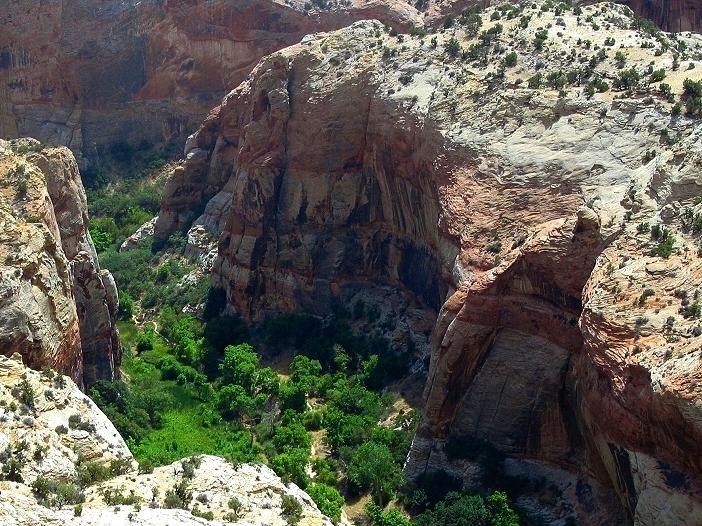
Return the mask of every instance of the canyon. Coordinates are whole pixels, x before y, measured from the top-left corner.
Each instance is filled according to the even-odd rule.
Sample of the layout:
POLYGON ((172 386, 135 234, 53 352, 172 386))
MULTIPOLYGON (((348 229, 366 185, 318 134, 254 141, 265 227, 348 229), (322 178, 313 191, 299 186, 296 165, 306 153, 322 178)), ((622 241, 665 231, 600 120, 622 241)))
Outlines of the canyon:
MULTIPOLYGON (((475 459, 456 457, 456 449, 479 451, 483 441, 505 456, 506 474, 538 489, 518 502, 528 509, 544 509, 542 480, 558 489, 542 519, 555 522, 572 514, 580 524, 696 524, 701 520, 700 471, 694 452, 699 442, 698 320, 684 312, 693 295, 700 261, 693 236, 682 217, 700 191, 695 162, 700 154, 696 121, 671 117, 672 104, 649 87, 629 95, 609 92, 589 98, 578 85, 558 91, 524 86, 542 69, 551 72, 567 67, 569 51, 576 48, 585 63, 611 38, 629 51, 629 67, 664 67, 672 92, 680 92, 685 78, 698 79, 698 68, 671 72, 672 51, 654 55, 651 34, 631 31, 627 10, 609 5, 587 9, 594 26, 578 24, 573 14, 542 15, 524 26, 503 17, 497 38, 503 47, 483 44, 484 61, 450 60, 445 49, 461 30, 438 31, 434 39, 392 35, 379 23, 359 22, 344 30, 314 36, 261 60, 247 80, 226 96, 187 142, 184 162, 169 179, 155 231, 157 237, 188 228, 191 254, 209 253, 214 283, 224 289, 231 309, 254 321, 271 311, 328 310, 334 299, 351 297, 358 288, 390 287, 402 291, 408 303, 436 316, 421 425, 405 469, 410 476, 443 469, 475 482, 481 474, 475 459), (658 256, 650 224, 670 230, 677 248, 672 255, 658 256), (548 47, 535 56, 527 45, 549 21, 548 47), (518 55, 517 67, 500 71, 498 58, 513 49, 518 55), (611 22, 605 34, 595 26, 611 22)), ((615 70, 612 54, 596 67, 606 77, 615 70)), ((686 47, 697 50, 700 37, 690 36, 686 47)), ((482 29, 494 28, 486 12, 482 29)))
MULTIPOLYGON (((161 243, 180 233, 186 238, 184 251, 225 295, 227 311, 255 324, 272 313, 307 312, 320 316, 359 299, 388 302, 400 325, 392 340, 418 343, 417 369, 429 357, 420 424, 404 467, 410 481, 442 470, 477 488, 490 472, 483 459, 499 457, 499 477, 521 488, 515 502, 545 524, 696 525, 702 523, 701 401, 700 246, 702 152, 698 115, 680 115, 702 75, 702 36, 638 30, 629 8, 610 3, 560 10, 541 4, 490 8, 443 27, 446 15, 460 12, 472 2, 429 2, 423 11, 405 3, 358 0, 321 9, 298 2, 105 2, 95 10, 90 2, 14 2, 4 14, 7 30, 0 37, 0 137, 29 135, 70 147, 48 148, 31 138, 0 142, 0 338, 3 397, 1 445, 10 446, 29 436, 56 446, 47 473, 74 477, 77 444, 88 444, 86 456, 103 463, 123 459, 126 471, 87 493, 84 516, 39 506, 26 482, 2 482, 0 516, 21 525, 39 521, 80 524, 170 521, 175 524, 202 524, 184 510, 110 508, 104 498, 105 487, 131 492, 144 502, 178 484, 184 461, 141 474, 116 429, 78 389, 119 377, 121 351, 116 322, 118 291, 108 269, 101 269, 88 229, 87 204, 77 165, 107 154, 114 142, 184 145, 183 159, 169 175, 158 216, 122 247, 126 253, 153 235, 161 243), (63 411, 46 416, 6 409, 22 378, 45 396, 39 411, 63 411), (64 437, 54 427, 83 404, 98 433, 73 429, 64 437), (60 404, 44 391, 55 381, 33 371, 47 368, 71 377, 60 404), (36 19, 41 35, 24 31, 36 19)), ((330 524, 304 492, 260 465, 232 466, 220 458, 205 456, 193 484, 198 491, 216 487, 207 507, 223 522, 232 495, 246 504, 245 524, 281 524, 283 494, 303 502, 303 524, 330 524)), ((633 2, 627 5, 672 30, 699 30, 699 14, 685 3, 633 2)), ((46 463, 25 466, 22 479, 36 479, 46 463)))

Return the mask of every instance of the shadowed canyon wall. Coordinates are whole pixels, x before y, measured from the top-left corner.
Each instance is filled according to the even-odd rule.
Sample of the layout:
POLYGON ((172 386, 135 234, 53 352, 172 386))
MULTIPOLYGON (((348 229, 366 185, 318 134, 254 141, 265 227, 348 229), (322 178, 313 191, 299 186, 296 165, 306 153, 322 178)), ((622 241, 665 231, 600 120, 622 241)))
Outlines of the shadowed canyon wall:
POLYGON ((700 32, 702 29, 702 5, 698 2, 694 0, 622 0, 620 3, 628 6, 638 15, 649 19, 653 21, 661 28, 666 31, 675 32, 687 31, 700 32))

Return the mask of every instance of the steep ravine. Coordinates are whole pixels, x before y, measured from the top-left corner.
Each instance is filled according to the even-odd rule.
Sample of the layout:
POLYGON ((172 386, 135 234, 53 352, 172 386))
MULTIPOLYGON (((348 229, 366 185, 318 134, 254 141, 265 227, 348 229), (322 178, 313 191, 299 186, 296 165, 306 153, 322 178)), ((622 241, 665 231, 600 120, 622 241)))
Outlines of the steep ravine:
MULTIPOLYGON (((442 468, 475 481, 480 468, 467 458, 449 458, 443 448, 451 442, 485 441, 505 456, 504 473, 532 488, 517 498, 553 525, 573 516, 581 524, 697 524, 700 519, 700 471, 694 458, 699 439, 697 321, 678 310, 681 294, 693 297, 700 260, 679 215, 700 191, 694 164, 699 155, 696 120, 671 117, 671 104, 657 94, 655 83, 641 83, 639 90, 587 95, 582 84, 566 82, 561 94, 544 86, 527 88, 525 79, 575 67, 568 57, 573 49, 586 61, 598 53, 585 40, 607 50, 594 69, 612 85, 618 73, 612 48, 604 41, 612 36, 628 57, 628 65, 643 71, 650 61, 667 72, 672 91, 680 95, 685 77, 699 78, 698 68, 671 72, 672 50, 657 54, 646 46, 654 37, 631 30, 628 12, 615 6, 585 7, 593 26, 580 24, 571 12, 536 16, 524 28, 516 19, 500 20, 502 30, 482 41, 477 59, 450 59, 451 36, 465 50, 474 42, 460 27, 424 38, 391 36, 377 23, 361 22, 339 32, 317 36, 266 58, 210 115, 186 146, 186 159, 170 180, 155 231, 159 237, 190 226, 190 253, 208 253, 215 282, 226 290, 230 308, 253 320, 273 311, 323 308, 352 285, 368 289, 380 284, 397 288, 432 313, 440 303, 425 397, 424 419, 405 470, 411 475, 442 468), (661 223, 674 233, 676 251, 661 257, 649 227, 661 223), (544 48, 534 52, 535 34, 550 21, 544 48), (503 70, 498 67, 509 50, 517 52, 517 66, 503 70), (556 487, 556 497, 545 499, 541 479, 556 487), (612 25, 606 33, 598 29, 607 19, 612 25), (662 141, 663 130, 676 141, 662 141)), ((482 16, 484 31, 497 26, 489 11, 482 16)), ((700 46, 697 38, 688 39, 688 49, 700 46)))

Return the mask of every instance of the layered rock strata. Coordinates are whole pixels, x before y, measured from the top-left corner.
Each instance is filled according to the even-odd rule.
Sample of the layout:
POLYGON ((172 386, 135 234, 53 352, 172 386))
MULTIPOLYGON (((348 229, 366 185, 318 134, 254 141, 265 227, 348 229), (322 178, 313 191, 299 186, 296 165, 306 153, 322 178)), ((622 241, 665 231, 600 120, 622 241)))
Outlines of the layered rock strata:
POLYGON ((100 268, 95 250, 88 232, 87 202, 74 156, 67 148, 39 150, 37 141, 25 139, 11 143, 0 143, 0 212, 2 216, 2 239, 0 243, 2 286, 0 305, 0 353, 7 355, 18 353, 23 356, 27 365, 36 369, 50 367, 70 376, 80 385, 89 385, 100 379, 112 379, 118 375, 121 352, 116 324, 118 302, 116 286, 109 272, 100 268))
POLYGON ((277 0, 209 1, 136 1, 109 0, 98 4, 85 0, 68 2, 31 0, 5 3, 0 19, 3 29, 0 33, 0 138, 33 136, 54 144, 66 145, 76 153, 93 160, 109 155, 116 143, 156 145, 179 144, 201 121, 211 106, 230 89, 242 81, 261 57, 298 41, 306 34, 338 28, 363 18, 377 18, 400 29, 420 23, 419 12, 401 0, 357 0, 341 3, 331 3, 324 9, 312 8, 301 0, 286 2, 277 0))

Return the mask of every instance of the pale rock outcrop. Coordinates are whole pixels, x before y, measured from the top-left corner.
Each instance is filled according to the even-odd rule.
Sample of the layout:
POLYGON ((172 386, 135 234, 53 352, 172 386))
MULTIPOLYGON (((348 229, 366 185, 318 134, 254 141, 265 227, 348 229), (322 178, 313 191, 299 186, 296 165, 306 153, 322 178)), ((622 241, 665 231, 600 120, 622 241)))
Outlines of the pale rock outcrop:
MULTIPOLYGON (((120 459, 129 462, 132 456, 125 443, 112 424, 89 397, 80 391, 72 380, 52 371, 39 373, 24 366, 20 355, 16 354, 9 358, 0 355, 0 446, 3 464, 12 459, 20 460, 22 480, 28 485, 40 475, 55 480, 71 481, 76 477, 76 464, 81 460, 105 464, 120 459), (19 449, 19 443, 24 443, 25 449, 19 449)), ((0 487, 4 498, 6 492, 7 482, 0 482, 0 487)), ((0 516, 4 525, 6 515, 0 510, 0 516)))
MULTIPOLYGON (((702 506, 702 470, 699 464, 700 412, 697 311, 689 315, 700 273, 695 234, 680 215, 702 191, 695 164, 702 154, 697 121, 671 117, 671 104, 644 82, 638 90, 586 95, 583 84, 565 81, 564 94, 548 88, 529 89, 525 80, 592 62, 595 73, 611 85, 618 74, 609 38, 628 56, 627 67, 665 69, 673 93, 681 94, 684 78, 701 79, 700 65, 672 72, 673 51, 655 52, 658 39, 631 29, 630 10, 610 4, 584 8, 581 16, 542 10, 525 6, 526 28, 519 17, 491 20, 492 8, 482 14, 482 31, 501 25, 502 31, 478 39, 466 34, 461 26, 426 37, 393 37, 375 22, 357 23, 342 31, 316 35, 261 61, 247 80, 226 96, 186 145, 186 158, 168 184, 154 233, 158 238, 194 223, 219 239, 213 280, 227 292, 230 308, 253 320, 268 312, 297 309, 326 312, 334 299, 377 287, 393 287, 436 318, 423 418, 405 470, 412 476, 434 469, 447 469, 474 484, 482 469, 472 460, 449 458, 450 450, 468 453, 484 440, 506 457, 504 472, 523 479, 518 501, 552 525, 573 517, 580 524, 698 524, 702 506), (659 242, 639 224, 663 224, 673 232, 678 253, 667 258, 652 254, 659 242), (464 51, 473 48, 474 58, 450 59, 453 36, 464 51), (515 50, 518 65, 502 69, 502 55, 515 50), (541 479, 559 488, 554 497, 545 500, 541 479), (534 50, 535 35, 545 27, 547 38, 542 50, 534 50)), ((687 49, 700 49, 700 37, 685 36, 687 49)), ((672 48, 677 45, 665 34, 658 36, 672 48)))
POLYGON ((156 216, 142 225, 120 245, 120 251, 126 251, 141 246, 154 235, 154 227, 157 220, 156 216))
POLYGON ((108 271, 100 269, 95 250, 88 231, 87 202, 74 156, 67 148, 39 149, 37 141, 26 139, 11 143, 0 143, 0 194, 3 231, 0 253, 4 255, 2 267, 3 297, 0 306, 0 353, 7 355, 20 352, 29 366, 39 369, 48 365, 70 376, 80 385, 93 383, 99 379, 111 379, 117 377, 121 353, 116 324, 118 301, 115 283, 108 271))
MULTIPOLYGON (((221 521, 225 515, 232 513, 229 502, 234 497, 240 506, 237 512, 237 524, 284 526, 288 523, 282 513, 281 497, 285 495, 293 497, 302 505, 303 515, 300 524, 304 526, 331 526, 331 522, 321 514, 309 496, 293 484, 284 484, 272 470, 264 465, 246 464, 235 466, 220 457, 210 456, 199 456, 192 479, 187 479, 189 489, 192 493, 191 501, 187 503, 187 510, 195 508, 202 512, 211 511, 216 519, 221 521)), ((101 494, 106 487, 125 493, 133 493, 146 505, 162 505, 164 495, 183 479, 182 462, 176 462, 171 465, 156 468, 153 473, 141 475, 135 478, 129 475, 120 476, 87 492, 86 497, 86 507, 105 507, 101 494), (154 488, 158 496, 154 498, 154 488)), ((113 512, 108 509, 101 513, 113 512)), ((134 514, 139 517, 139 512, 134 514)))

